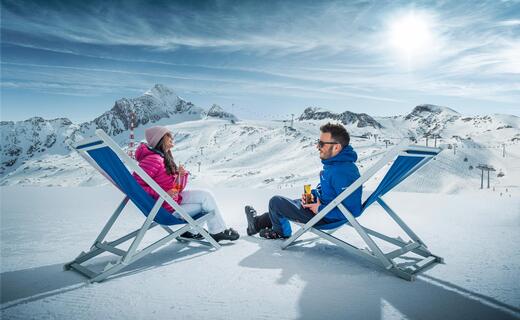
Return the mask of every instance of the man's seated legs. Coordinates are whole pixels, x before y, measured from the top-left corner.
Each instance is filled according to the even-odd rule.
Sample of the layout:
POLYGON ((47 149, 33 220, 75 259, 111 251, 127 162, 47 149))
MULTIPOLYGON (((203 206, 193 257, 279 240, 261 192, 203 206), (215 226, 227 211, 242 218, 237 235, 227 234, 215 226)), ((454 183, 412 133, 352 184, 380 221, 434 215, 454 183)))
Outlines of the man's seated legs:
MULTIPOLYGON (((286 238, 290 237, 292 232, 289 220, 304 223, 308 222, 315 215, 309 210, 302 207, 300 199, 293 200, 280 196, 273 196, 269 202, 269 212, 268 212, 256 217, 256 212, 251 206, 246 206, 246 216, 248 219, 248 235, 252 235, 257 233, 264 229, 268 229, 268 230, 261 232, 260 235, 267 238, 286 238)), ((322 224, 321 220, 317 225, 322 224)))

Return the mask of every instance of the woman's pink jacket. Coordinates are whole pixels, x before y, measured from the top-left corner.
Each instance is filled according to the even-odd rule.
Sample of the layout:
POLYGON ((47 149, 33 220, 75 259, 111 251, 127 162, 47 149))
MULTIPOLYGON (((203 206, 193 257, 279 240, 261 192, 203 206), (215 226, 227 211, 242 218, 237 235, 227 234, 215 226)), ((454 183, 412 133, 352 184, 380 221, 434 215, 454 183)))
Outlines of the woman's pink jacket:
MULTIPOLYGON (((146 144, 141 143, 137 149, 135 155, 135 157, 139 165, 161 188, 167 192, 173 188, 175 180, 177 179, 178 174, 168 175, 164 163, 164 159, 162 155, 151 150, 149 148, 146 144)), ((138 183, 140 184, 147 193, 155 199, 159 198, 158 193, 154 190, 140 177, 134 172, 133 175, 138 183)), ((181 205, 182 199, 181 192, 185 187, 187 183, 187 174, 181 180, 179 193, 172 199, 181 205)), ((166 202, 165 201, 162 206, 171 213, 175 210, 166 202)))

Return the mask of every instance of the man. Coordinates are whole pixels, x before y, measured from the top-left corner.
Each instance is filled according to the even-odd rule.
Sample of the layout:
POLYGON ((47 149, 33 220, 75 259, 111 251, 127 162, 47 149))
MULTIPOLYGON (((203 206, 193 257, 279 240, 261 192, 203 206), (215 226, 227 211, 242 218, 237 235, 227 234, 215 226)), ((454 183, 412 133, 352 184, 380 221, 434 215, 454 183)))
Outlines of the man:
MULTIPOLYGON (((283 239, 291 236, 291 229, 289 220, 306 223, 360 176, 358 168, 354 163, 357 159, 357 154, 349 144, 350 140, 349 134, 341 124, 334 124, 328 123, 320 127, 321 134, 317 146, 324 169, 320 173, 320 184, 312 192, 314 203, 307 204, 303 203, 304 194, 301 199, 292 200, 281 196, 275 196, 270 199, 268 212, 257 217, 255 209, 250 206, 244 207, 248 223, 247 234, 252 235, 257 233, 267 239, 283 239)), ((362 188, 360 187, 341 203, 356 217, 361 214, 361 198, 362 188)), ((339 209, 335 208, 316 224, 316 226, 346 219, 339 209)))

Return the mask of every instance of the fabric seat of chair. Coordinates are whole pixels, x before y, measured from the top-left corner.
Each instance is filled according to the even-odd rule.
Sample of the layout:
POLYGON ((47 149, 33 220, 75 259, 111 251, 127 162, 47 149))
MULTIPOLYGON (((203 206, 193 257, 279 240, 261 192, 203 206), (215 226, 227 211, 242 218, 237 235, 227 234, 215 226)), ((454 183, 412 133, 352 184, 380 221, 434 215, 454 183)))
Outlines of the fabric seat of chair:
POLYGON ((323 230, 328 230, 335 229, 349 222, 348 221, 347 219, 343 219, 345 220, 340 220, 324 224, 322 224, 315 226, 316 229, 323 230))
MULTIPOLYGON (((424 157, 418 156, 398 156, 376 189, 366 200, 362 205, 362 212, 367 208, 373 203, 377 201, 378 198, 384 195, 395 187, 404 180, 417 164, 424 160, 424 157)), ((427 155, 432 153, 414 151, 413 154, 422 154, 427 155)), ((412 153, 410 150, 408 153, 412 153)))

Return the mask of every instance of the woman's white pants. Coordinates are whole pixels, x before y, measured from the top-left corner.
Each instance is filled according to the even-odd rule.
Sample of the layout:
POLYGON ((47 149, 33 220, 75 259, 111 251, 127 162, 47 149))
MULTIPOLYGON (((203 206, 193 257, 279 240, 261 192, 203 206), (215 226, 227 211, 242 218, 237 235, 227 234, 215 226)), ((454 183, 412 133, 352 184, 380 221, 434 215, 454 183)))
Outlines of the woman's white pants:
MULTIPOLYGON (((213 195, 211 192, 204 190, 186 190, 181 193, 182 197, 181 207, 191 216, 194 216, 202 212, 209 212, 213 211, 214 215, 206 221, 207 225, 207 229, 210 234, 215 234, 223 231, 226 229, 226 225, 222 217, 213 195)), ((182 218, 175 211, 174 215, 179 218, 182 218)))

